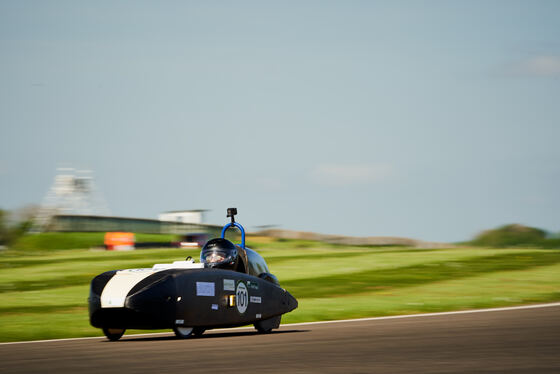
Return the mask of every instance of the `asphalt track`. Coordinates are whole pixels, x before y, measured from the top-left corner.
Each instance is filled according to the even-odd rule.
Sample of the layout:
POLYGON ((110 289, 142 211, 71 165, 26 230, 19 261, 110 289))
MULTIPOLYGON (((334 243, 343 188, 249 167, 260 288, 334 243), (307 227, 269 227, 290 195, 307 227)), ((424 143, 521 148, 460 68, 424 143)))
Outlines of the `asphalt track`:
POLYGON ((560 303, 531 309, 496 310, 472 313, 421 315, 407 318, 360 320, 330 323, 286 325, 276 332, 268 335, 261 335, 249 329, 208 332, 200 338, 180 340, 171 335, 125 336, 119 342, 110 342, 103 338, 68 340, 0 345, 0 373, 182 373, 198 373, 202 372, 225 373, 249 372, 260 373, 278 372, 289 373, 560 373, 560 303))

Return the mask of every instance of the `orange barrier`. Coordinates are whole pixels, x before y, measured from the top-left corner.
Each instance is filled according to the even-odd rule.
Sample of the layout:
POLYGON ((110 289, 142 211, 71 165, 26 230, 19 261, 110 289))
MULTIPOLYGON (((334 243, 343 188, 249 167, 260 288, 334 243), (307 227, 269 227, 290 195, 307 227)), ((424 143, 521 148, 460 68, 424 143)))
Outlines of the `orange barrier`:
POLYGON ((107 250, 130 250, 134 249, 135 237, 133 233, 125 232, 107 232, 104 239, 104 243, 107 250))

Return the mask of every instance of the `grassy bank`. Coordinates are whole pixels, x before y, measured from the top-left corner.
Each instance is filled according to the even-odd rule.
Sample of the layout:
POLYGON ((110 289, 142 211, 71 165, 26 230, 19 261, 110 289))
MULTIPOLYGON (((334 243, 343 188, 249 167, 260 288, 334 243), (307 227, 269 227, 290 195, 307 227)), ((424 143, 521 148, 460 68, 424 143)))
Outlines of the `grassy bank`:
MULTIPOLYGON (((13 250, 30 252, 31 251, 47 251, 69 249, 88 249, 94 247, 103 247, 105 232, 46 232, 37 234, 27 234, 18 239, 13 245, 13 250)), ((177 236, 168 234, 146 234, 136 233, 135 238, 136 242, 169 242, 176 240, 177 236)))
MULTIPOLYGON (((301 241, 275 241, 254 239, 252 244, 266 258, 272 272, 277 275, 281 282, 299 301, 299 308, 283 317, 284 323, 478 308, 552 301, 560 301, 560 251, 535 249, 478 249, 471 248, 424 250, 405 248, 382 248, 348 247, 301 241)), ((79 249, 42 252, 11 252, 0 254, 0 340, 7 341, 101 335, 100 331, 89 326, 87 308, 89 282, 93 276, 106 270, 122 268, 147 267, 159 262, 169 262, 191 256, 198 258, 198 250, 167 249, 120 252, 96 251, 79 249)))

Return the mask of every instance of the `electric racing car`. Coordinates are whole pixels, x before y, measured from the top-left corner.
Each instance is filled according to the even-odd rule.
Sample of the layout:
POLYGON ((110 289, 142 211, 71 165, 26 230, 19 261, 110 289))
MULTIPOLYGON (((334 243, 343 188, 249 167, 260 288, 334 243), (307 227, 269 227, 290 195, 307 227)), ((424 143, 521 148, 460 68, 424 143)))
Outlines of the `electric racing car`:
POLYGON ((176 261, 171 264, 156 264, 151 268, 119 270, 108 271, 97 276, 92 280, 89 298, 89 315, 91 325, 102 329, 107 338, 114 341, 121 338, 126 329, 173 329, 177 337, 184 338, 194 335, 200 336, 208 329, 239 326, 253 324, 260 333, 267 333, 279 327, 282 315, 296 309, 299 303, 292 295, 281 287, 276 277, 270 274, 265 260, 256 252, 245 246, 245 229, 235 221, 236 208, 229 208, 227 216, 232 220, 224 226, 220 238, 210 240, 202 247, 199 264, 189 257, 184 261, 176 261), (241 233, 241 242, 238 246, 225 238, 226 230, 236 227, 241 233))

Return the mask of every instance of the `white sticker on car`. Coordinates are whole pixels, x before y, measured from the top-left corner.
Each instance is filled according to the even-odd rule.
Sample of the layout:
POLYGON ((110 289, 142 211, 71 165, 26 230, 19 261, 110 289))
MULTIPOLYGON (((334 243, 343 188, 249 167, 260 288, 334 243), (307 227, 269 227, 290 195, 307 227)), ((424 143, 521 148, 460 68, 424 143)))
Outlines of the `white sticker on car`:
POLYGON ((235 281, 232 279, 224 279, 223 282, 223 287, 224 291, 235 291, 235 281))
POLYGON ((218 304, 212 304, 211 309, 214 310, 218 310, 218 304))
POLYGON ((261 297, 257 296, 251 296, 250 298, 250 302, 253 303, 259 303, 260 305, 261 301, 261 297))
POLYGON ((239 313, 244 314, 247 309, 248 303, 248 293, 246 285, 242 282, 239 282, 236 289, 236 305, 239 312, 239 313))
POLYGON ((196 295, 199 296, 215 296, 215 283, 213 282, 196 282, 196 295))

